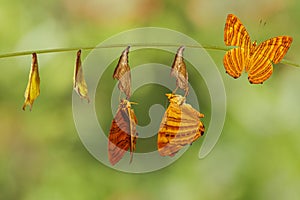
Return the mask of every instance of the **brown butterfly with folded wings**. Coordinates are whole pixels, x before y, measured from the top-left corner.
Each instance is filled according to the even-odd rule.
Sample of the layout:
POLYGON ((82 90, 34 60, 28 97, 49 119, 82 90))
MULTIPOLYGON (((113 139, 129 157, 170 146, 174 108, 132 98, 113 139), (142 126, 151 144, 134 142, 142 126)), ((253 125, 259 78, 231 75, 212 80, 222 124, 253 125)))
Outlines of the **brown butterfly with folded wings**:
POLYGON ((258 45, 256 42, 251 43, 250 37, 246 29, 238 18, 232 14, 228 14, 224 30, 224 41, 227 46, 236 46, 237 48, 232 49, 227 52, 224 57, 223 62, 225 68, 227 73, 234 78, 238 78, 241 74, 244 69, 248 74, 248 79, 250 83, 257 84, 262 83, 270 77, 273 71, 272 63, 276 64, 279 63, 287 52, 292 42, 292 37, 286 36, 280 36, 269 39, 265 41, 258 45))
POLYGON ((128 100, 122 99, 120 103, 116 114, 112 122, 109 135, 108 150, 108 157, 111 164, 114 165, 120 160, 129 149, 130 151, 130 163, 132 162, 133 154, 135 148, 137 135, 136 130, 137 119, 134 113, 133 109, 131 109, 131 104, 128 100))
POLYGON ((158 139, 157 143, 159 152, 161 156, 173 156, 181 149, 186 145, 191 144, 203 135, 205 128, 200 119, 204 117, 204 115, 196 110, 189 104, 185 103, 186 98, 180 95, 174 94, 165 94, 168 98, 170 103, 166 111, 162 120, 158 134, 158 139))

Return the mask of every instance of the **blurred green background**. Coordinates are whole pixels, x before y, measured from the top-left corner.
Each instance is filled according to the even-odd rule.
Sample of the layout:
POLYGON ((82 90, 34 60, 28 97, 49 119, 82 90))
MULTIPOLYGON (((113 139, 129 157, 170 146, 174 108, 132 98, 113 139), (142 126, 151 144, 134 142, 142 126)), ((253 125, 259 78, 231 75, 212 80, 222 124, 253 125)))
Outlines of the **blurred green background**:
MULTIPOLYGON (((0 131, 0 199, 44 200, 49 199, 131 199, 196 199, 300 199, 300 105, 300 68, 281 64, 275 65, 273 76, 262 85, 249 85, 246 75, 236 80, 226 75, 222 63, 224 51, 208 51, 218 66, 224 81, 227 95, 227 115, 225 125, 219 141, 209 156, 202 160, 198 160, 198 153, 203 138, 199 139, 182 157, 169 167, 148 174, 126 174, 106 167, 90 155, 81 142, 75 128, 72 113, 72 80, 75 52, 45 54, 39 55, 41 83, 41 94, 34 104, 32 112, 22 110, 25 89, 31 60, 30 56, 24 56, 0 59, 0 131)), ((236 14, 245 25, 253 40, 260 42, 268 38, 280 35, 290 35, 295 39, 285 58, 299 64, 300 40, 300 2, 296 0, 188 0, 184 1, 160 0, 139 0, 125 1, 119 0, 87 1, 71 0, 35 1, 0 0, 0 17, 1 21, 0 42, 0 54, 19 51, 68 47, 93 46, 113 35, 132 28, 151 26, 170 28, 188 35, 204 45, 217 45, 224 48, 223 33, 226 16, 230 13, 236 14)), ((201 109, 208 117, 203 121, 208 125, 210 113, 209 98, 206 91, 201 109)), ((169 58, 156 61, 172 65, 173 54, 169 58)), ((108 113, 106 126, 109 127, 112 114, 108 113)), ((191 81, 198 82, 191 74, 191 81)), ((129 61, 134 62, 134 54, 129 61)), ((89 52, 83 51, 83 57, 89 52)))

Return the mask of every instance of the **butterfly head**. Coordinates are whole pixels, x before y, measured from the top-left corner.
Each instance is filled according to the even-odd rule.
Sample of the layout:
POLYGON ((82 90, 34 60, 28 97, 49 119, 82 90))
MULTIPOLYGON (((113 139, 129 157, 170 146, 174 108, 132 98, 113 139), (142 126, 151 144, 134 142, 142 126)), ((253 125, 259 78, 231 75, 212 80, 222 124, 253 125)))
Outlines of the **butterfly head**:
POLYGON ((129 101, 125 99, 121 99, 120 103, 120 107, 122 108, 126 108, 127 107, 128 108, 129 107, 130 109, 131 105, 129 101))
POLYGON ((181 104, 185 103, 186 98, 180 95, 171 93, 169 93, 165 95, 168 97, 170 103, 174 103, 179 105, 183 105, 181 104))
POLYGON ((131 104, 135 104, 133 105, 139 104, 135 102, 131 102, 126 99, 121 99, 120 102, 120 107, 123 108, 131 108, 131 104))

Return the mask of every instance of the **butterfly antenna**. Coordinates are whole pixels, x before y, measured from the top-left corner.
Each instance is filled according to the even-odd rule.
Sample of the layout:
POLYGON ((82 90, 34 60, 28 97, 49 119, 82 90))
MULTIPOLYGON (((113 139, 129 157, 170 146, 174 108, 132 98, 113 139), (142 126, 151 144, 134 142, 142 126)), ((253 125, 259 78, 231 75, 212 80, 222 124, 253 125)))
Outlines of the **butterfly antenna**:
POLYGON ((260 19, 259 24, 258 33, 259 33, 264 30, 264 28, 266 25, 266 21, 265 21, 262 19, 260 19))
POLYGON ((133 152, 130 152, 130 159, 129 164, 131 164, 133 159, 133 152))
POLYGON ((130 138, 130 159, 129 164, 131 164, 133 159, 133 152, 134 150, 133 147, 134 149, 133 144, 133 137, 132 133, 133 129, 132 131, 131 126, 130 124, 131 133, 130 138))

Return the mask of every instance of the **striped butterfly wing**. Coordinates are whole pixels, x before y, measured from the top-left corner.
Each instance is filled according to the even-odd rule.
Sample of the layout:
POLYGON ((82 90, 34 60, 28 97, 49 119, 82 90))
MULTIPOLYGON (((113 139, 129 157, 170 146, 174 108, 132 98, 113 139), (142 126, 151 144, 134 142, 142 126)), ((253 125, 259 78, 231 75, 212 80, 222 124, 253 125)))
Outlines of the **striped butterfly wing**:
POLYGON ((247 49, 249 50, 251 45, 251 43, 250 36, 245 27, 242 23, 235 15, 231 14, 229 14, 226 21, 224 31, 224 41, 227 46, 235 46, 247 49))
POLYGON ((265 41, 259 45, 255 47, 254 48, 253 53, 250 58, 248 74, 248 79, 250 83, 257 84, 262 83, 266 80, 272 75, 273 69, 272 62, 276 64, 280 62, 283 58, 287 52, 293 40, 292 37, 286 36, 278 36, 280 37, 275 37, 265 41))
POLYGON ((226 52, 226 53, 223 59, 223 63, 227 74, 228 73, 231 76, 236 79, 236 78, 240 77, 244 69, 247 64, 248 59, 248 55, 244 49, 240 48, 235 48, 226 52))
MULTIPOLYGON (((158 133, 158 150, 161 156, 173 156, 181 149, 186 145, 191 144, 199 138, 204 132, 204 126, 200 120, 204 115, 195 110, 191 105, 184 103, 181 104, 181 102, 175 99, 175 102, 170 101, 170 105, 166 111, 161 123, 159 132, 158 133)), ((170 94, 172 98, 176 98, 179 96, 182 98, 180 95, 177 95, 170 94)))
POLYGON ((120 104, 119 108, 114 119, 113 119, 109 135, 108 150, 108 157, 111 164, 114 165, 121 159, 128 150, 130 150, 130 163, 131 163, 133 155, 133 153, 135 149, 137 134, 136 133, 136 128, 137 120, 133 110, 131 109, 130 104, 127 100, 123 100, 120 104))
POLYGON ((250 50, 251 44, 250 36, 247 31, 243 24, 241 22, 235 15, 231 14, 229 14, 226 21, 224 31, 224 41, 227 46, 235 46, 239 48, 232 49, 227 52, 226 53, 224 57, 223 62, 226 72, 227 73, 234 78, 238 78, 241 74, 247 64, 249 57, 250 50))

